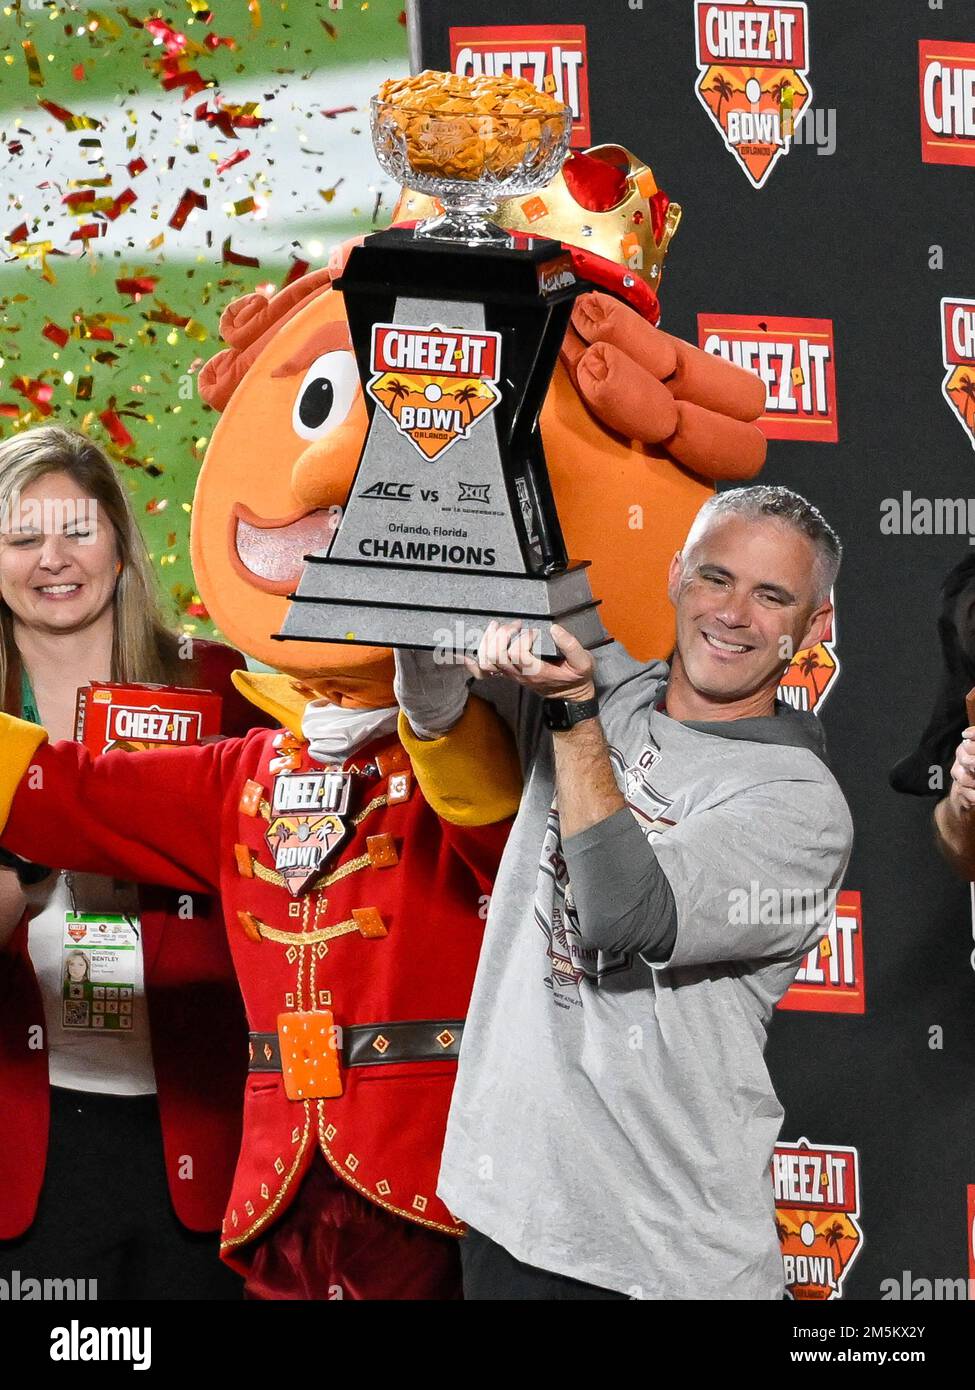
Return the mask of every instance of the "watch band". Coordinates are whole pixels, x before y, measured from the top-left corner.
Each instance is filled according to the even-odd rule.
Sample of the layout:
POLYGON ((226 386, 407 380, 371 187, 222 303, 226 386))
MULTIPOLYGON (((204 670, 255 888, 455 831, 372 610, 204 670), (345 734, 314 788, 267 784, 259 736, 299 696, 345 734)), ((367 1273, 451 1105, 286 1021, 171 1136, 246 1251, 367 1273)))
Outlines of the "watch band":
POLYGON ((567 731, 579 723, 589 719, 598 717, 599 709, 599 700, 595 697, 584 701, 577 701, 558 698, 546 698, 543 702, 543 722, 548 729, 555 731, 567 731))

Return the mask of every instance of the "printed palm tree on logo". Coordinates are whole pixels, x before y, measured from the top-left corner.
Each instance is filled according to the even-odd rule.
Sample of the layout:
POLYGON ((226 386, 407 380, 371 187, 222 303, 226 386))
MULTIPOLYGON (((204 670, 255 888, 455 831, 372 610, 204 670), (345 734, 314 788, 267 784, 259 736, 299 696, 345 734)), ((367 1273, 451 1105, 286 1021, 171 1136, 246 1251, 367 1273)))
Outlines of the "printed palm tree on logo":
POLYGON ((450 393, 461 405, 466 407, 468 416, 466 424, 470 425, 473 421, 474 416, 473 407, 471 403, 475 398, 479 398, 481 393, 476 385, 469 383, 456 391, 450 393))
POLYGON ((717 94, 718 98, 717 108, 715 113, 716 119, 720 122, 723 102, 731 99, 735 89, 725 76, 719 73, 715 77, 711 87, 707 89, 717 94))
POLYGON ((839 1285, 847 1261, 844 1257, 841 1241, 853 1241, 852 1251, 859 1243, 843 1221, 837 1219, 822 1233, 836 1261, 835 1282, 839 1285))
POLYGON ((395 379, 380 388, 389 392, 393 401, 401 400, 410 395, 410 390, 402 383, 395 379))

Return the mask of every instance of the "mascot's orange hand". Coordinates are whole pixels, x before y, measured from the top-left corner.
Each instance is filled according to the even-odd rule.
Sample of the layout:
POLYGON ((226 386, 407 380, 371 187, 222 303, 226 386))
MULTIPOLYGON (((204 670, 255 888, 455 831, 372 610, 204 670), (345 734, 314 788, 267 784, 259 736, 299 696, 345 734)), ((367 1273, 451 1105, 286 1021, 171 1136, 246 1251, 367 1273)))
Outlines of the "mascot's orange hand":
POLYGON ((764 411, 765 387, 757 376, 659 330, 622 301, 597 291, 579 296, 562 346, 562 358, 584 402, 602 423, 629 439, 661 447, 676 463, 707 479, 745 480, 754 476, 765 462, 766 439, 752 422, 764 411))

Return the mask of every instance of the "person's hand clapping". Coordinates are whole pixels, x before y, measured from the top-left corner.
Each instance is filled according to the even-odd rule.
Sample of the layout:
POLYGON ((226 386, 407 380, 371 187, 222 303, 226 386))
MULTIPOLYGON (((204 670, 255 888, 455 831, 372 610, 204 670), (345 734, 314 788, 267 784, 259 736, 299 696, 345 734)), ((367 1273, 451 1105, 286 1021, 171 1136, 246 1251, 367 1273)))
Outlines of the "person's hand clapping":
POLYGON ((544 660, 532 654, 532 646, 539 633, 538 629, 525 628, 521 619, 504 624, 492 619, 479 645, 476 657, 464 658, 468 671, 477 678, 505 675, 542 697, 581 700, 592 699, 595 694, 593 657, 572 634, 557 624, 550 624, 551 635, 564 660, 559 663, 544 660))

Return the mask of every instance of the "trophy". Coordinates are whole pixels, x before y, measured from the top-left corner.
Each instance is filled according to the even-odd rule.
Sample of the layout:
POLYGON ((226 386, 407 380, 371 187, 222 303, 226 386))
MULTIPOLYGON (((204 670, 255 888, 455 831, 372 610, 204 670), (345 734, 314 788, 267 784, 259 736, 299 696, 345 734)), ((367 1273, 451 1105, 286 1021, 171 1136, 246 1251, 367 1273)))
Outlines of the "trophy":
POLYGON ((587 288, 559 241, 510 234, 489 220, 497 201, 515 196, 528 199, 556 175, 567 152, 572 113, 521 79, 472 79, 427 72, 416 78, 388 82, 371 104, 373 141, 379 162, 399 182, 437 199, 443 212, 410 228, 395 228, 371 235, 352 251, 338 286, 342 292, 371 423, 344 511, 326 550, 308 555, 278 639, 425 648, 453 654, 475 650, 490 619, 520 619, 539 630, 535 655, 559 658, 546 624, 557 621, 588 648, 607 640, 587 578, 588 562, 568 559, 543 454, 538 419, 576 296, 587 288))

